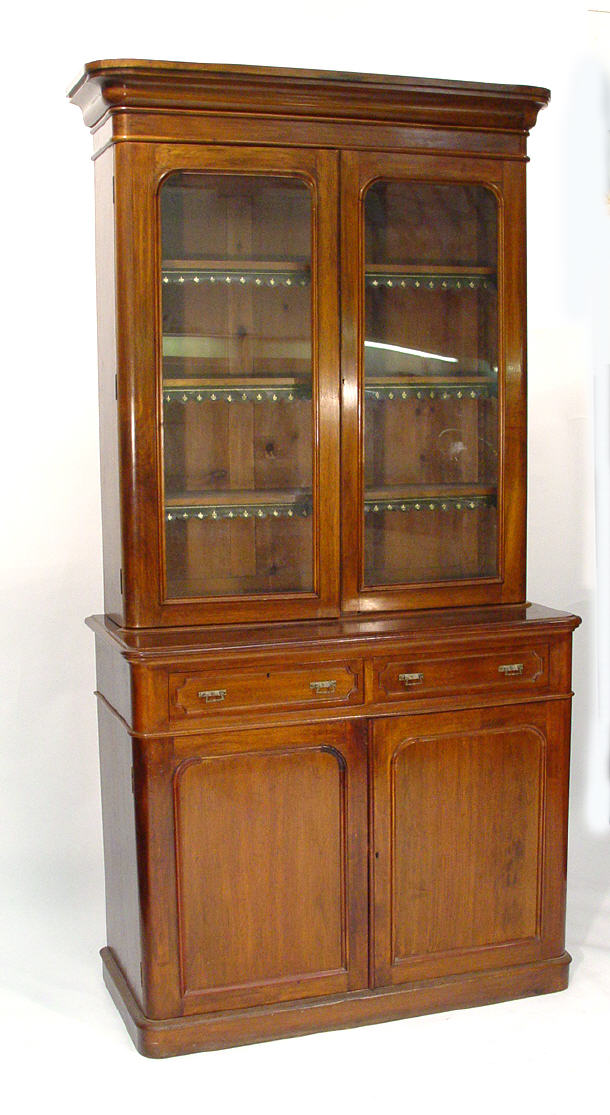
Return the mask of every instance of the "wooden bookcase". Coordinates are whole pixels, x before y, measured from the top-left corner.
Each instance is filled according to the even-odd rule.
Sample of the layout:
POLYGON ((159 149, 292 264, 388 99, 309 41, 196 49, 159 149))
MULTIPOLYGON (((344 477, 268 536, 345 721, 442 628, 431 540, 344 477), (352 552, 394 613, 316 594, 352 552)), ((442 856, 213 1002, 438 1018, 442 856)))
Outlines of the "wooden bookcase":
POLYGON ((88 620, 96 639, 108 937, 102 953, 105 980, 140 1052, 166 1056, 558 990, 568 983, 564 928, 572 633, 579 619, 526 602, 525 138, 549 96, 545 89, 362 75, 125 60, 90 63, 69 94, 93 132, 96 202, 105 615, 88 620))

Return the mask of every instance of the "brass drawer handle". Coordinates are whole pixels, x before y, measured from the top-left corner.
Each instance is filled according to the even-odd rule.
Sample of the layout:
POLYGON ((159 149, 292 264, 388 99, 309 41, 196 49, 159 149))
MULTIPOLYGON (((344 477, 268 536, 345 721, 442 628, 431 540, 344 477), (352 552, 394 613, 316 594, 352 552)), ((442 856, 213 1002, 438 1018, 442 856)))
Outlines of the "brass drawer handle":
POLYGON ((406 688, 415 684, 423 683, 424 677, 423 673, 402 673, 398 675, 398 680, 402 682, 406 688))
POLYGON ((315 691, 317 695, 335 692, 337 681, 333 679, 331 680, 314 681, 310 682, 310 689, 315 691))
POLYGON ((218 689, 216 690, 205 690, 198 692, 197 696, 201 699, 204 699, 206 703, 220 702, 224 700, 227 693, 227 689, 218 689))
POLYGON ((523 663, 514 663, 512 664, 500 665, 498 668, 498 672, 506 676, 515 676, 522 675, 524 667, 523 663))

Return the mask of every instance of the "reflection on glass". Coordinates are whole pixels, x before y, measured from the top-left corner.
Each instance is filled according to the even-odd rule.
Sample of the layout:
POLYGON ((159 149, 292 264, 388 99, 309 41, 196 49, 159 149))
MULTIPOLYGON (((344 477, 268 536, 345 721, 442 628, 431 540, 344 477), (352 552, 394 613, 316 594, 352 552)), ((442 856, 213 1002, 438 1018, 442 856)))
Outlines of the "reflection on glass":
POLYGON ((492 191, 480 186, 380 180, 368 189, 365 200, 365 407, 364 580, 370 586, 461 580, 492 576, 497 573, 497 465, 498 443, 497 396, 497 205, 492 191))
POLYGON ((308 185, 296 179, 246 175, 175 173, 166 181, 161 191, 165 533, 167 597, 172 598, 238 596, 311 591, 313 587, 311 303, 311 205, 308 185))

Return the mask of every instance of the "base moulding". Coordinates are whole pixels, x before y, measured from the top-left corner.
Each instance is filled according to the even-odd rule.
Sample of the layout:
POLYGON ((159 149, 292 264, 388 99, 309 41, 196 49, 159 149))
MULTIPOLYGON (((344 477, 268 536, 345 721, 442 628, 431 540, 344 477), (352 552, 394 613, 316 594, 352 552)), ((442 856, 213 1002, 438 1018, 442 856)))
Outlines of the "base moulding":
POLYGON ((167 1019, 150 1019, 142 1013, 110 948, 101 949, 104 980, 138 1051, 145 1056, 156 1058, 213 1050, 271 1040, 394 1020, 414 1016, 493 1003, 563 990, 567 987, 570 956, 566 951, 558 957, 512 967, 415 982, 403 986, 353 992, 338 996, 281 1003, 251 1008, 191 1015, 167 1019))

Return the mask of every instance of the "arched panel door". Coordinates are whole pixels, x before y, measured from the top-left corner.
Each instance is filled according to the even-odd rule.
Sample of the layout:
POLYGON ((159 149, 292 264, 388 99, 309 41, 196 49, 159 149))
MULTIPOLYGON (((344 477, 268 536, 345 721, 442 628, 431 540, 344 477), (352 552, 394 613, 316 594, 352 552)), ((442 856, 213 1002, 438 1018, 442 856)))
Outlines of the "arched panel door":
POLYGON ((366 753, 362 725, 328 724, 280 729, 243 731, 209 738, 177 765, 173 778, 180 987, 184 1013, 331 994, 367 986, 366 822, 366 753))
POLYGON ((547 722, 560 714, 550 706, 540 705, 500 710, 491 709, 377 721, 374 729, 375 800, 374 923, 377 986, 520 963, 561 954, 562 892, 556 881, 564 876, 561 861, 565 814, 566 734, 549 728, 547 722))

